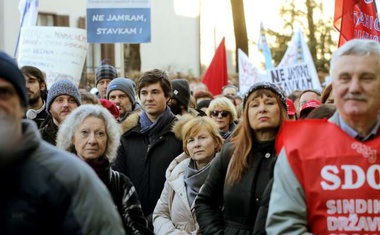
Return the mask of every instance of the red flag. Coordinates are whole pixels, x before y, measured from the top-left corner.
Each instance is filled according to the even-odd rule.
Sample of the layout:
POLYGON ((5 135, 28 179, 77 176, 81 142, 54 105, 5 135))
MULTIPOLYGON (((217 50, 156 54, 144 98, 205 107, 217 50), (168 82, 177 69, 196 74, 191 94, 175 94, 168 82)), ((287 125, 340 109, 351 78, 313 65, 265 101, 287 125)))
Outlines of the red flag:
POLYGON ((222 87, 228 84, 227 62, 226 58, 225 39, 226 38, 223 38, 217 49, 213 58, 211 62, 202 79, 202 82, 207 85, 207 86, 209 90, 214 96, 220 94, 222 90, 222 87))
POLYGON ((356 38, 379 40, 380 25, 377 19, 376 9, 375 5, 374 0, 335 0, 334 27, 340 32, 340 36, 338 46, 339 47, 349 40, 356 38))

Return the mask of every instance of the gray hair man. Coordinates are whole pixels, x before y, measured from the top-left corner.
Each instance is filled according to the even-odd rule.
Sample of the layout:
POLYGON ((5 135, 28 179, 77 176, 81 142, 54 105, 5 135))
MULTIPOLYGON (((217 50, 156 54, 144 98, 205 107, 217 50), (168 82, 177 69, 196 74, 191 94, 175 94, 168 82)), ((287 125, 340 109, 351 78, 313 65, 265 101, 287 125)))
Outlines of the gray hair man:
POLYGON ((378 221, 378 206, 380 159, 377 155, 380 145, 379 129, 380 123, 379 113, 380 107, 380 44, 376 41, 365 39, 354 39, 347 42, 334 53, 330 63, 334 100, 338 111, 327 121, 315 121, 311 123, 306 121, 290 122, 284 125, 282 130, 281 143, 277 144, 282 147, 274 172, 274 180, 269 207, 266 228, 267 234, 282 234, 286 233, 297 234, 375 234, 378 230, 378 226, 373 226, 371 221, 378 221))

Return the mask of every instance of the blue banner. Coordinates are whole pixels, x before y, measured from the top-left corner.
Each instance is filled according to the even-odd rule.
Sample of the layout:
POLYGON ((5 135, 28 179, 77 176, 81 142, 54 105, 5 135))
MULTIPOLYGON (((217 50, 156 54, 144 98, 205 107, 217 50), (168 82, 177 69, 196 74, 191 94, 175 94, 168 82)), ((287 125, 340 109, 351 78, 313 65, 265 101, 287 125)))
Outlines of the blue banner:
POLYGON ((87 8, 87 38, 89 43, 146 43, 151 41, 151 17, 150 8, 87 8))

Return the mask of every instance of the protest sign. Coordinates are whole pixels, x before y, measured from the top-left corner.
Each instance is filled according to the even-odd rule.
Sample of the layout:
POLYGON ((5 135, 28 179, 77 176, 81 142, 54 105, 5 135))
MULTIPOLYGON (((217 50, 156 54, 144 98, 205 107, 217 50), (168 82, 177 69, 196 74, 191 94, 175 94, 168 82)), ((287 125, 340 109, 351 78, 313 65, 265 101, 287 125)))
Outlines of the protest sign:
POLYGON ((88 42, 93 43, 143 43, 151 41, 151 19, 150 0, 87 0, 87 15, 86 17, 88 42))
POLYGON ((241 94, 243 94, 254 84, 258 82, 267 81, 267 76, 263 72, 259 71, 259 68, 253 65, 246 54, 239 48, 238 51, 239 74, 239 90, 241 94))
POLYGON ((69 78, 78 86, 82 72, 87 51, 87 46, 86 31, 82 29, 63 27, 42 27, 33 26, 29 27, 23 27, 21 31, 18 59, 19 68, 26 65, 34 66, 46 73, 46 80, 48 88, 56 81, 63 78, 69 78))
POLYGON ((277 67, 274 69, 268 71, 268 75, 270 79, 269 81, 277 85, 282 88, 286 95, 289 95, 292 91, 297 90, 314 89, 318 89, 319 80, 314 82, 315 78, 311 75, 309 64, 304 62, 305 63, 300 63, 283 67, 277 67))

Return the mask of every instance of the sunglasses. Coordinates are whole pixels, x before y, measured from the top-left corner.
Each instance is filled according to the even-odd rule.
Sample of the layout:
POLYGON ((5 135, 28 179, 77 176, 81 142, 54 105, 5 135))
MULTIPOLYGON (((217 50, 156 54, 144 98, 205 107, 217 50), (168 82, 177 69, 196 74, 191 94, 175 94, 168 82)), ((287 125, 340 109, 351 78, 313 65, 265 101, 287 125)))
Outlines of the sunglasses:
POLYGON ((218 117, 219 115, 220 113, 222 117, 226 117, 231 113, 228 111, 221 111, 213 110, 215 111, 211 111, 210 114, 215 117, 218 117))

